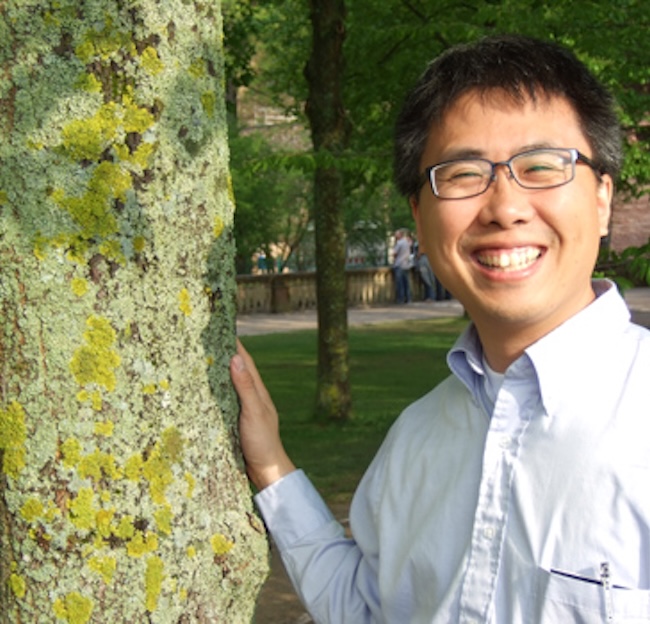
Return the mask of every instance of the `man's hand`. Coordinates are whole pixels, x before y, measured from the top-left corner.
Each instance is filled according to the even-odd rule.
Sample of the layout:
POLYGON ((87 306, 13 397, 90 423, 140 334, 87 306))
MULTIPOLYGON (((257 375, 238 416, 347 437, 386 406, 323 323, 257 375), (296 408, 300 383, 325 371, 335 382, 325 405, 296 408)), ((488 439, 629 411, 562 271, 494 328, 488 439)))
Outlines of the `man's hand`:
POLYGON ((247 468, 248 476, 256 487, 261 490, 294 470, 294 466, 284 449, 279 433, 279 421, 276 409, 251 357, 238 340, 237 345, 237 353, 232 359, 230 365, 231 378, 241 402, 240 422, 239 426, 242 449, 247 468))

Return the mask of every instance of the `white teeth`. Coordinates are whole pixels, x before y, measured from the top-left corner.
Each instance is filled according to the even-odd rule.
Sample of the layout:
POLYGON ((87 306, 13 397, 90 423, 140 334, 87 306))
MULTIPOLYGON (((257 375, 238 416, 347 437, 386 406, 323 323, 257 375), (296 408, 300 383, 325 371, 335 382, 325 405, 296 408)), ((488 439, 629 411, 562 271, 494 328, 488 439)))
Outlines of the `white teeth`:
POLYGON ((529 266, 541 255, 541 251, 537 248, 521 248, 508 251, 498 252, 487 252, 481 253, 478 257, 478 261, 485 266, 507 270, 520 270, 529 266))

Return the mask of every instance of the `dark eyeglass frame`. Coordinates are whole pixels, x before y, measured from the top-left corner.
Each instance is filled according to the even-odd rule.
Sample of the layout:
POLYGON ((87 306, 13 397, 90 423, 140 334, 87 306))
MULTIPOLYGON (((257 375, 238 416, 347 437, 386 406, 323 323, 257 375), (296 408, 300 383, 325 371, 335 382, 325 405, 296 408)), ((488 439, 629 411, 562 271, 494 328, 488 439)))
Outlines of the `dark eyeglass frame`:
POLYGON ((441 162, 428 167, 424 171, 421 177, 420 188, 428 181, 433 193, 437 198, 447 200, 460 200, 472 198, 485 193, 496 178, 496 167, 501 166, 507 167, 511 177, 520 187, 530 190, 542 190, 559 187, 567 184, 574 180, 575 176, 576 164, 583 163, 590 167, 596 174, 599 180, 602 180, 603 171, 596 162, 575 148, 537 148, 515 154, 508 160, 495 162, 481 157, 471 158, 459 158, 441 162), (522 182, 517 176, 512 167, 513 160, 539 153, 562 153, 570 155, 571 174, 569 178, 558 183, 547 185, 532 185, 522 182), (447 197, 439 194, 435 181, 435 172, 445 166, 463 161, 487 163, 491 166, 491 171, 484 188, 469 195, 447 197))

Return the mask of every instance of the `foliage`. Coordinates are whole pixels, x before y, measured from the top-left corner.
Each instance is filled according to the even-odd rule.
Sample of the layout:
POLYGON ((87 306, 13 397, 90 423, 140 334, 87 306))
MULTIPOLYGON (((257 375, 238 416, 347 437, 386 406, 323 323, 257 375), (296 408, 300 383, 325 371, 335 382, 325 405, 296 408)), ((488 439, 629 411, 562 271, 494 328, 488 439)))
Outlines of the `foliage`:
POLYGON ((595 274, 596 276, 609 278, 616 282, 621 290, 636 287, 650 286, 650 238, 645 245, 629 247, 620 252, 607 248, 603 248, 600 253, 595 274))
MULTIPOLYGON (((559 41, 570 46, 610 87, 620 103, 620 119, 626 142, 626 157, 619 188, 633 195, 647 191, 650 180, 650 162, 648 112, 650 108, 650 67, 647 62, 650 52, 650 40, 647 36, 650 16, 643 0, 629 0, 613 5, 607 0, 578 0, 564 3, 528 2, 521 0, 470 0, 461 4, 452 0, 416 1, 390 0, 375 3, 368 0, 347 0, 344 100, 351 125, 349 149, 339 157, 337 165, 345 176, 347 233, 354 237, 353 227, 359 222, 372 223, 389 230, 411 224, 408 208, 403 200, 391 197, 392 161, 392 130, 395 116, 405 93, 432 58, 452 44, 471 40, 483 35, 504 32, 517 32, 559 41)), ((297 120, 305 123, 303 106, 307 98, 307 85, 304 74, 311 43, 307 5, 297 0, 272 0, 256 7, 257 71, 251 85, 259 96, 296 116, 297 120)))
POLYGON ((234 231, 237 244, 237 269, 239 273, 249 273, 251 268, 250 263, 254 254, 262 251, 266 254, 268 267, 280 270, 292 259, 296 268, 313 267, 313 259, 296 252, 309 233, 308 228, 311 218, 311 207, 312 201, 310 181, 290 155, 275 151, 266 139, 260 134, 243 135, 232 132, 230 142, 233 186, 237 207, 235 214, 234 231), (297 258, 292 258, 295 252, 297 258))

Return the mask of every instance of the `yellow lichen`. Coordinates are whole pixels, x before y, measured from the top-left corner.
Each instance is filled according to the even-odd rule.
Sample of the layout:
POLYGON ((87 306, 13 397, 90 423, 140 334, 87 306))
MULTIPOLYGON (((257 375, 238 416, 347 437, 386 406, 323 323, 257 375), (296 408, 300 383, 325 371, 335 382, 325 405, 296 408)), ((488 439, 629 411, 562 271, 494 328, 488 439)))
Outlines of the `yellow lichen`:
POLYGON ((132 481, 136 481, 140 478, 143 466, 144 466, 144 461, 141 454, 135 454, 127 459, 124 467, 124 471, 126 478, 132 481))
POLYGON ((113 436, 114 428, 114 423, 111 421, 104 421, 95 423, 94 430, 95 434, 100 436, 109 437, 113 436))
POLYGON ((150 556, 146 562, 145 580, 146 600, 146 610, 151 613, 156 610, 158 603, 158 599, 160 595, 164 578, 164 563, 158 556, 150 556))
POLYGON ((185 316, 189 316, 192 312, 192 308, 190 296, 189 291, 184 287, 180 292, 178 297, 179 299, 179 308, 185 316))
POLYGON ((102 89, 102 83, 98 80, 94 74, 84 73, 79 76, 79 77, 75 83, 76 87, 81 90, 90 93, 101 93, 102 89))
POLYGON ((189 546, 186 551, 188 558, 195 558, 197 553, 196 548, 193 546, 189 546))
POLYGON ((63 459, 63 465, 68 468, 73 468, 80 462, 82 447, 80 441, 73 437, 66 440, 61 446, 61 452, 63 459))
POLYGON ((78 392, 76 396, 79 402, 84 403, 90 401, 92 407, 94 411, 101 411, 103 404, 103 400, 101 394, 98 390, 94 390, 90 392, 84 389, 78 392))
POLYGON ((116 558, 109 556, 93 556, 88 561, 88 565, 90 569, 99 574, 107 585, 111 583, 116 569, 116 558))
POLYGON ((0 451, 3 451, 3 457, 2 468, 4 473, 13 478, 17 478, 25 466, 27 431, 25 423, 25 415, 23 407, 17 401, 12 401, 5 410, 0 407, 0 451))
POLYGON ((9 584, 12 591, 16 597, 20 599, 24 597, 26 593, 26 583, 23 577, 15 573, 11 573, 9 580, 9 584))
POLYGON ((147 553, 155 551, 158 547, 158 538, 156 534, 152 532, 147 532, 145 536, 141 531, 136 531, 132 539, 127 542, 126 546, 128 555, 132 557, 140 557, 147 553))
POLYGON ((162 446, 162 453, 164 457, 173 463, 181 462, 185 445, 185 441, 176 427, 170 427, 163 431, 161 440, 162 446))
POLYGON ((156 526, 159 532, 170 536, 172 531, 171 524, 173 517, 173 513, 171 508, 169 505, 165 505, 154 512, 154 519, 156 523, 156 526))
POLYGON ((80 529, 90 530, 96 527, 96 511, 93 507, 93 502, 94 494, 92 488, 81 488, 76 498, 74 498, 70 505, 70 518, 73 524, 80 529))
POLYGON ((159 382, 159 386, 161 390, 165 391, 169 389, 170 385, 169 380, 165 379, 164 379, 159 382))
POLYGON ((114 391, 116 384, 115 370, 119 365, 121 361, 116 351, 112 348, 116 338, 116 334, 108 320, 101 317, 91 316, 86 322, 88 329, 84 334, 85 344, 76 350, 70 363, 70 369, 79 385, 94 384, 102 386, 109 391, 114 391))
POLYGON ((200 58, 196 58, 191 64, 188 69, 188 74, 194 78, 200 78, 205 76, 206 72, 206 67, 204 59, 200 58))
POLYGON ((206 114, 210 119, 214 118, 215 111, 217 106, 217 99, 216 95, 214 91, 206 91, 201 96, 201 100, 203 108, 206 114))
POLYGON ((166 504, 165 492, 167 488, 173 481, 172 464, 181 462, 185 442, 179 431, 173 426, 164 431, 160 442, 156 444, 142 468, 142 474, 149 484, 149 489, 153 502, 159 505, 166 504))
POLYGON ((160 59, 157 50, 150 46, 143 50, 140 59, 141 59, 141 63, 145 70, 152 75, 157 75, 164 69, 164 65, 160 59))
POLYGON ((192 474, 187 471, 184 476, 188 487, 186 494, 187 498, 192 498, 196 484, 196 480, 192 474))
POLYGON ((104 538, 108 538, 111 536, 113 528, 112 521, 115 514, 115 508, 109 509, 102 509, 97 512, 95 521, 96 523, 98 533, 104 538))
POLYGON ((53 611, 57 618, 66 620, 70 624, 86 624, 91 618, 93 608, 93 604, 92 600, 76 592, 71 592, 62 599, 60 598, 56 599, 53 605, 53 611))
POLYGON ((142 393, 148 395, 152 395, 153 393, 154 395, 157 390, 156 384, 154 383, 151 383, 143 385, 142 389, 142 393))
POLYGON ((74 278, 71 283, 71 290, 76 296, 81 297, 87 293, 88 289, 88 283, 86 279, 82 278, 74 278))
POLYGON ((215 238, 219 238, 221 235, 223 231, 224 227, 224 223, 222 218, 218 216, 216 216, 214 220, 213 232, 215 237, 215 238))
POLYGON ((131 539, 135 534, 135 528, 133 522, 133 517, 128 515, 121 518, 119 523, 117 527, 114 531, 115 536, 124 539, 131 539))
POLYGON ((210 539, 210 544, 214 553, 219 556, 222 556, 230 552, 234 546, 234 543, 226 538, 223 534, 214 534, 210 539))
POLYGON ((83 478, 91 478, 98 481, 103 477, 111 479, 116 479, 120 477, 121 473, 117 466, 113 455, 95 449, 94 452, 81 457, 77 468, 79 475, 83 478))
POLYGON ((39 518, 43 515, 44 511, 43 503, 39 500, 35 498, 29 498, 23 505, 20 511, 21 516, 28 522, 32 522, 39 518))
POLYGON ((144 251, 146 244, 146 240, 144 236, 138 235, 140 236, 135 236, 133 240, 133 247, 135 252, 137 253, 141 253, 144 251))

